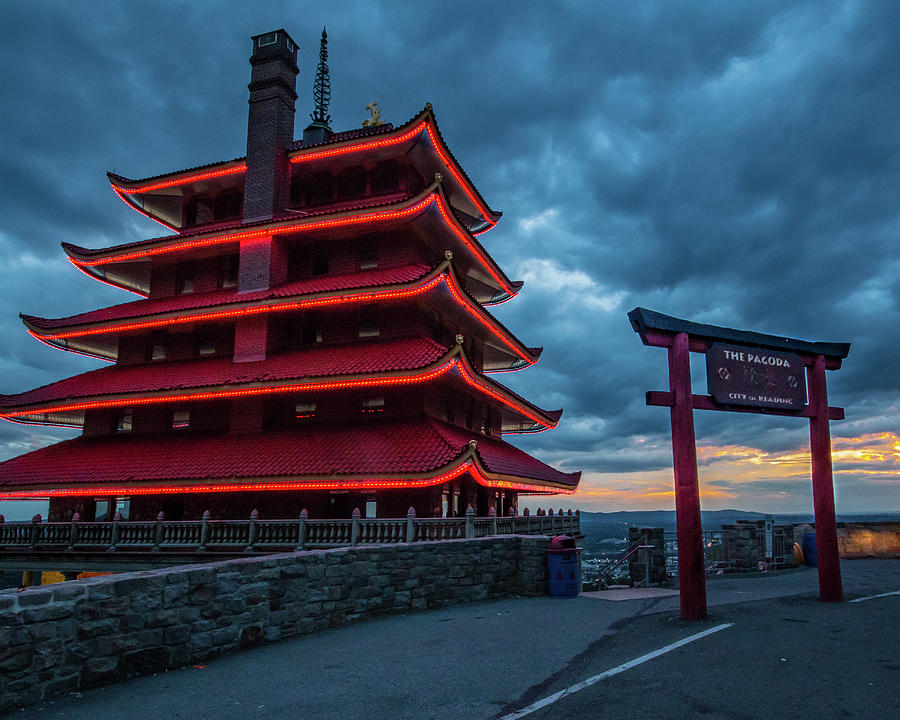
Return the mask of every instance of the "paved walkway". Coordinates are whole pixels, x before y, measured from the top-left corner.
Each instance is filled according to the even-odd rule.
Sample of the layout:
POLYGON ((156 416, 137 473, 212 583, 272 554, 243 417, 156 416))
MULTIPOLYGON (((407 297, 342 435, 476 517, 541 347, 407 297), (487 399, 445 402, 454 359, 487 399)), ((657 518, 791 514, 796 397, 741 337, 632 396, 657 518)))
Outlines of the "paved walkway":
MULTIPOLYGON (((750 577, 720 576, 708 581, 709 620, 689 624, 678 620, 679 597, 652 593, 612 603, 588 597, 564 600, 518 598, 380 619, 287 641, 213 660, 205 667, 170 672, 73 695, 9 715, 80 720, 111 718, 185 719, 314 718, 318 720, 463 718, 467 720, 623 717, 656 718, 900 718, 900 654, 897 650, 900 621, 900 594, 853 603, 819 603, 816 570, 801 569, 790 573, 750 577), (633 666, 631 662, 708 629, 713 633, 633 666), (628 668, 575 693, 565 690, 624 665, 628 668), (564 696, 522 716, 520 711, 559 693, 564 696)), ((900 590, 900 560, 856 560, 841 564, 847 600, 900 590)))

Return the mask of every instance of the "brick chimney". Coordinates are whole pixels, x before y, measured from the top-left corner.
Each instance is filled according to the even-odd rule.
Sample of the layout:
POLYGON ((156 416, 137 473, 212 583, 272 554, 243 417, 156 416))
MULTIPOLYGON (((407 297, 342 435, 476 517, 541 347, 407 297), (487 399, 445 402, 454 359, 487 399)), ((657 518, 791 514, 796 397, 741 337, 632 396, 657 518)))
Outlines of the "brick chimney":
MULTIPOLYGON (((253 52, 250 58, 251 72, 245 183, 244 192, 243 223, 265 221, 283 214, 289 200, 291 172, 287 154, 293 141, 297 73, 297 46, 284 29, 253 36, 253 52)), ((286 246, 283 240, 270 234, 240 241, 238 292, 243 293, 266 289, 285 282, 287 270, 286 246)), ((265 359, 268 330, 267 313, 238 320, 235 334, 234 362, 246 362, 265 359)))
POLYGON ((243 215, 244 223, 269 219, 283 211, 288 202, 290 190, 290 167, 286 156, 293 140, 296 93, 297 61, 297 46, 284 29, 252 37, 253 51, 250 61, 252 68, 250 89, 245 188, 243 215))

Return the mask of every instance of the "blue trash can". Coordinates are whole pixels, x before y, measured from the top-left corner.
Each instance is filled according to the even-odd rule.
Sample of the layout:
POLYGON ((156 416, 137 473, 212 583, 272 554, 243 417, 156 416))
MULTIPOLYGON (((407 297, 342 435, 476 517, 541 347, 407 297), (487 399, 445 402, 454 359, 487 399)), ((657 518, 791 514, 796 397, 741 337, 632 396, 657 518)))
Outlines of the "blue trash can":
POLYGON ((574 538, 564 535, 553 537, 550 543, 547 556, 549 593, 550 597, 557 598, 570 598, 578 596, 581 588, 580 568, 579 557, 580 549, 576 547, 574 538))
POLYGON ((817 567, 817 552, 816 535, 814 531, 813 533, 802 533, 802 544, 801 546, 805 565, 811 567, 817 567))

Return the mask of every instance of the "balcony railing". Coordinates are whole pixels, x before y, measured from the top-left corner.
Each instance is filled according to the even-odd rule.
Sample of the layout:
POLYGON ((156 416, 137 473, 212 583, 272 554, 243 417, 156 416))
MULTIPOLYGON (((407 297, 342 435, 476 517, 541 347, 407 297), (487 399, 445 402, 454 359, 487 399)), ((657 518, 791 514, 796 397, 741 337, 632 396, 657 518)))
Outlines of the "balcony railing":
POLYGON ((0 553, 29 551, 44 552, 141 552, 194 553, 217 552, 235 553, 261 551, 266 552, 478 538, 496 535, 580 535, 580 516, 578 512, 542 513, 517 516, 499 517, 492 511, 488 517, 476 517, 471 507, 463 518, 416 518, 412 507, 405 518, 361 518, 357 509, 351 519, 310 519, 305 509, 298 519, 260 520, 255 510, 248 520, 211 520, 208 510, 198 521, 168 521, 161 512, 155 521, 127 521, 118 516, 111 522, 82 522, 77 514, 68 522, 42 522, 39 516, 26 523, 6 523, 0 514, 0 553))

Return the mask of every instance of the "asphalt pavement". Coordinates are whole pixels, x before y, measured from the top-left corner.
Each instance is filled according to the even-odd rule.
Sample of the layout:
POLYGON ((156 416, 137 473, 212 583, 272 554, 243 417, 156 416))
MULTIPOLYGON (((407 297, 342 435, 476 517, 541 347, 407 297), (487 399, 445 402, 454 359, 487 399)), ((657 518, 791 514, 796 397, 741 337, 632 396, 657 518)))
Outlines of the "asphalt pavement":
POLYGON ((324 720, 464 718, 468 720, 587 718, 857 718, 893 720, 900 717, 900 594, 870 597, 900 591, 900 560, 857 560, 841 563, 846 602, 820 603, 816 570, 805 569, 770 575, 712 577, 707 584, 709 617, 703 622, 681 622, 678 596, 653 593, 612 602, 595 595, 572 599, 518 598, 381 618, 214 659, 203 667, 190 667, 63 697, 8 715, 79 720, 110 718, 188 719, 313 718, 324 720))

